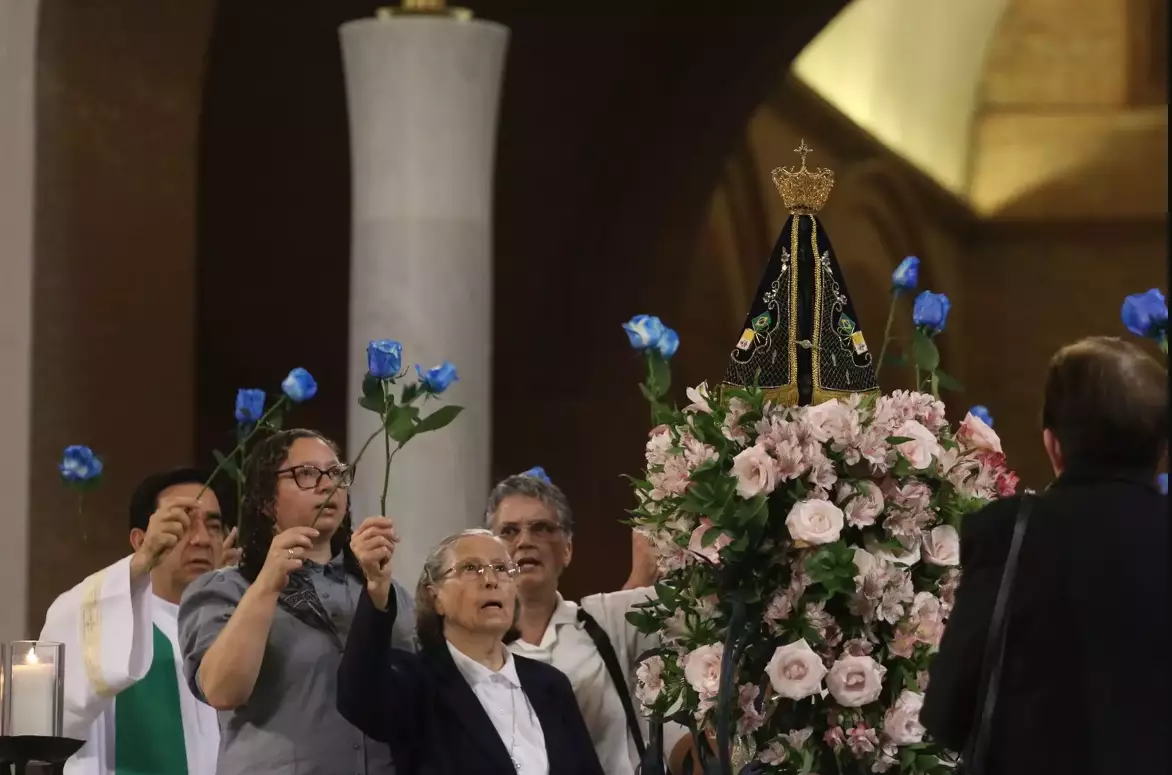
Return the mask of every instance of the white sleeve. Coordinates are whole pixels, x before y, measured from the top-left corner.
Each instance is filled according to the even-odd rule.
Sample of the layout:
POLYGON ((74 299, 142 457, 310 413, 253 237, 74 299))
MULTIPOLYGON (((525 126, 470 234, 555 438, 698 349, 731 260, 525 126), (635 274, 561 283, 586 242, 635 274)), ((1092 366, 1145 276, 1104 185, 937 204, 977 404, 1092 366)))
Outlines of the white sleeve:
POLYGON ((57 599, 48 610, 40 640, 64 643, 64 732, 67 736, 82 737, 99 714, 105 710, 114 696, 143 678, 149 670, 153 657, 152 588, 148 577, 131 584, 129 556, 87 578, 57 599))
POLYGON ((633 589, 593 595, 583 598, 580 603, 581 607, 597 620, 600 626, 609 638, 630 683, 641 654, 660 645, 660 635, 640 633, 636 627, 627 620, 626 616, 637 604, 658 598, 654 587, 641 587, 633 589))

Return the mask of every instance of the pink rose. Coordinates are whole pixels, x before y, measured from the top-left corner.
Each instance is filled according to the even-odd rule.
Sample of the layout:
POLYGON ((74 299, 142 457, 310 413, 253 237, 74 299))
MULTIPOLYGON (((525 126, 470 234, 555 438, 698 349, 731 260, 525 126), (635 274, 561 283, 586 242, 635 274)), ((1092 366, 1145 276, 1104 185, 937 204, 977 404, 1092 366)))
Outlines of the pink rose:
POLYGON ((844 515, 842 510, 828 500, 811 499, 796 503, 786 518, 786 525, 791 537, 796 541, 801 541, 809 545, 821 545, 837 541, 844 526, 844 515))
POLYGON ((726 534, 722 533, 706 547, 703 543, 704 535, 710 530, 715 529, 710 520, 706 517, 701 519, 701 523, 692 533, 689 541, 688 550, 703 557, 713 564, 718 566, 721 562, 719 554, 720 550, 732 542, 732 538, 726 534))
POLYGON ((1002 448, 1000 440, 994 430, 980 418, 970 412, 966 416, 959 427, 956 436, 957 441, 968 448, 989 452, 1002 453, 1002 448))
POLYGON ((822 680, 828 673, 821 659, 811 648, 805 638, 776 649, 765 670, 773 688, 779 695, 794 700, 799 700, 822 692, 822 680))
POLYGON ((862 480, 853 483, 854 487, 849 484, 845 485, 848 492, 856 492, 845 504, 844 513, 847 524, 856 527, 863 527, 873 525, 877 517, 882 513, 884 506, 884 498, 879 486, 874 481, 862 480))
POLYGON ((960 552, 959 537, 955 528, 949 525, 941 525, 922 535, 923 555, 925 561, 933 565, 948 567, 957 566, 960 562, 960 552))
POLYGON ((776 463, 760 443, 744 450, 733 458, 732 473, 737 479, 737 492, 740 497, 750 499, 760 494, 770 494, 774 489, 778 481, 776 463))
POLYGON ((925 730, 919 721, 919 715, 923 702, 923 695, 909 690, 904 690, 893 707, 886 713, 883 724, 883 738, 896 745, 912 745, 922 742, 925 730))
POLYGON ((892 435, 896 437, 905 438, 909 440, 896 445, 896 449, 903 455, 913 469, 922 470, 931 466, 933 458, 939 455, 941 449, 937 438, 930 430, 920 423, 914 420, 909 420, 897 428, 892 435))
POLYGON ((868 656, 842 656, 830 669, 826 678, 828 689, 837 702, 844 707, 860 707, 876 700, 880 695, 886 668, 868 656))
POLYGON ((715 698, 718 693, 724 646, 722 642, 698 647, 684 656, 681 661, 683 665, 685 679, 703 700, 715 698))

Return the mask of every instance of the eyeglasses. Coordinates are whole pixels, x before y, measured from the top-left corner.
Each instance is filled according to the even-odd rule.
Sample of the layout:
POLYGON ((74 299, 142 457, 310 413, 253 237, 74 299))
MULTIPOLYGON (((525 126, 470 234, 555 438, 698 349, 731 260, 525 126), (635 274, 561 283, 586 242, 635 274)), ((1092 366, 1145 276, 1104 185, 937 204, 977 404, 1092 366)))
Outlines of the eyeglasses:
POLYGON ((491 570, 497 579, 503 581, 512 581, 519 571, 519 567, 514 562, 501 562, 485 564, 466 562, 455 566, 442 573, 439 578, 442 579, 449 575, 453 575, 461 581, 468 582, 475 582, 484 578, 486 570, 491 570))
POLYGON ((313 465, 300 465, 276 471, 278 475, 290 474, 297 487, 303 490, 317 489, 323 476, 327 476, 340 488, 349 488, 354 479, 354 467, 347 465, 339 465, 324 471, 313 465))
POLYGON ((501 526, 497 533, 499 537, 508 543, 516 542, 520 537, 523 530, 527 528, 532 539, 547 542, 563 532, 560 525, 554 522, 544 521, 536 521, 527 525, 508 524, 501 526))

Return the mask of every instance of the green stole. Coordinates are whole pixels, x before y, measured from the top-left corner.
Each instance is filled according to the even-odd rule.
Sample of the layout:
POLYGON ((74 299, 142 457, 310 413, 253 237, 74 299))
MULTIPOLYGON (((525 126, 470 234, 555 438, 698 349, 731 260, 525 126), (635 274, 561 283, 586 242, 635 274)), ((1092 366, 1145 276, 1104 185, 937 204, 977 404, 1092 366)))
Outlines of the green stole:
POLYGON ((115 701, 115 775, 188 775, 184 730, 173 648, 169 638, 155 625, 153 631, 153 657, 151 666, 145 677, 117 695, 115 701))

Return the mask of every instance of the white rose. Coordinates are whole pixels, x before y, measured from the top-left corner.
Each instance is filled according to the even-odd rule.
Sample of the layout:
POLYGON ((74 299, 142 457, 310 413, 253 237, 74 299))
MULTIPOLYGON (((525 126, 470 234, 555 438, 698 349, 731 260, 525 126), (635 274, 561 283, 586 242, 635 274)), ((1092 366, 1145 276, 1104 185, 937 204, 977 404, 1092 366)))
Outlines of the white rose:
POLYGON ((760 443, 743 450, 733 458, 732 473, 738 480, 737 491, 742 498, 749 499, 759 494, 767 494, 773 491, 777 483, 777 464, 760 443))
POLYGON ((914 420, 909 420, 901 425, 892 435, 896 437, 905 438, 909 440, 896 445, 896 449, 903 455, 914 469, 926 469, 931 465, 933 457, 938 456, 941 449, 937 438, 930 430, 920 423, 914 420))
POLYGON ((923 701, 923 695, 909 690, 904 690, 894 706, 885 715, 882 731, 885 739, 897 745, 910 745, 922 742, 925 730, 918 720, 923 701))
POLYGON ((960 552, 959 537, 956 529, 948 525, 942 525, 924 533, 922 538, 924 559, 928 563, 939 566, 950 567, 960 565, 960 552))
POLYGON ((827 672, 820 658, 811 648, 804 638, 795 642, 777 648, 765 669, 774 690, 782 696, 795 701, 822 692, 822 681, 827 672))
POLYGON ((886 668, 868 656, 843 656, 831 667, 826 679, 828 689, 838 703, 845 707, 860 707, 876 700, 880 695, 886 668))
POLYGON ((636 671, 637 684, 636 691, 637 697, 644 706, 649 707, 653 705, 664 688, 664 682, 662 676, 662 672, 664 664, 661 656, 653 656, 640 663, 636 671))
POLYGON ((812 499, 796 503, 786 518, 786 525, 791 536, 796 541, 802 541, 810 545, 820 545, 834 542, 839 539, 844 523, 844 512, 829 500, 812 499))
POLYGON ((700 695, 701 699, 710 699, 716 696, 719 690, 720 672, 724 646, 722 642, 698 647, 683 657, 684 675, 690 686, 700 695))
POLYGON ((1003 451, 999 437, 994 430, 979 417, 969 412, 958 428, 957 440, 967 446, 977 450, 999 453, 1003 451))

